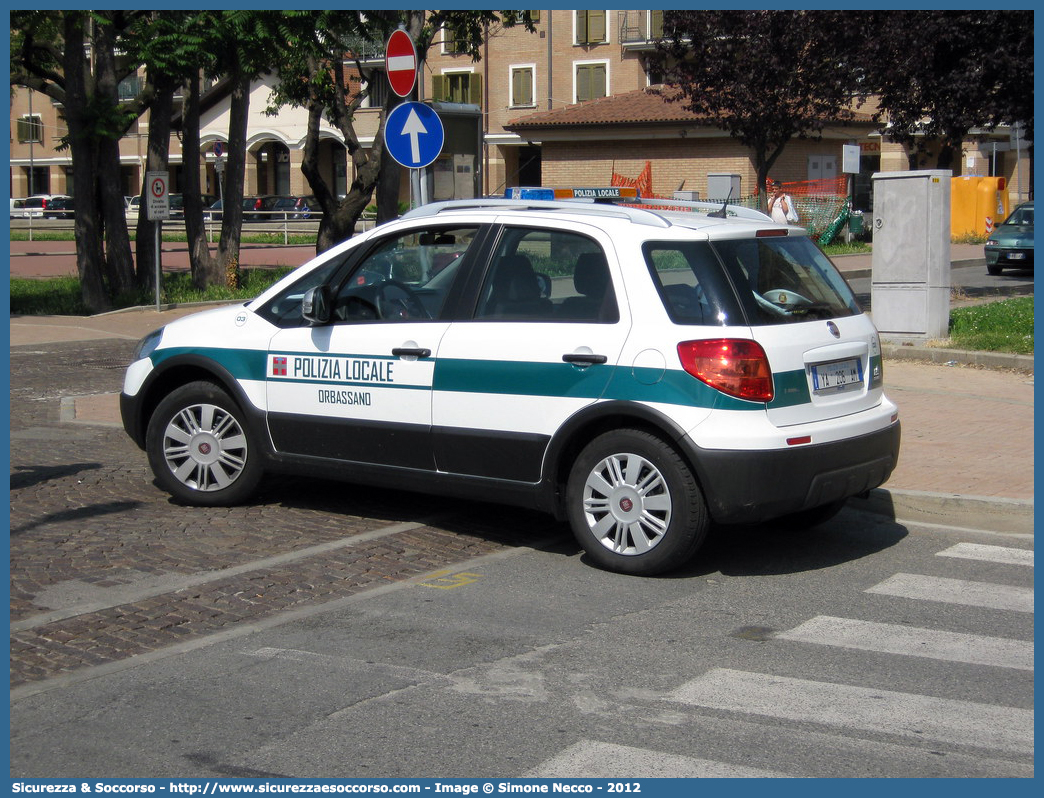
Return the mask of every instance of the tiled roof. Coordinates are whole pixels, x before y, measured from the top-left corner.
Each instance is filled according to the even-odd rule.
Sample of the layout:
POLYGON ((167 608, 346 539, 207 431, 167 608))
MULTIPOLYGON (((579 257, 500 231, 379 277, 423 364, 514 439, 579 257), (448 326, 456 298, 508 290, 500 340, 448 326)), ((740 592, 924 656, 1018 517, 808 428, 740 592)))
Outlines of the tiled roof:
MULTIPOLYGON (((669 101, 680 96, 679 89, 659 85, 562 107, 551 111, 534 113, 509 121, 505 128, 512 131, 537 128, 618 125, 636 125, 652 123, 672 123, 683 124, 706 123, 710 117, 697 115, 687 109, 684 101, 669 101)), ((872 122, 870 114, 863 110, 855 112, 854 122, 872 122)))
POLYGON ((616 124, 635 124, 668 122, 691 123, 698 121, 699 117, 686 109, 683 102, 668 102, 663 95, 678 96, 677 91, 661 86, 655 86, 571 105, 550 111, 532 114, 512 120, 505 126, 509 129, 539 127, 578 126, 616 124))

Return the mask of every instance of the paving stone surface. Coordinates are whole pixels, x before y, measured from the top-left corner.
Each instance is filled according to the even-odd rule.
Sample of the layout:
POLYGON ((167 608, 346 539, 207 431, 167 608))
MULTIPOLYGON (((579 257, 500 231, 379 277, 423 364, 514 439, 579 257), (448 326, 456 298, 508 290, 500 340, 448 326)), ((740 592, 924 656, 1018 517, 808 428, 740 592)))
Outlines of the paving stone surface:
POLYGON ((52 343, 11 348, 11 686, 133 656, 295 608, 349 596, 372 587, 407 579, 552 536, 570 545, 568 530, 548 516, 473 503, 301 478, 269 477, 254 502, 234 509, 181 507, 155 486, 144 455, 116 425, 62 422, 62 399, 117 393, 133 340, 52 343), (180 580, 192 582, 187 588, 163 590, 180 580), (311 547, 330 547, 309 556, 311 547))

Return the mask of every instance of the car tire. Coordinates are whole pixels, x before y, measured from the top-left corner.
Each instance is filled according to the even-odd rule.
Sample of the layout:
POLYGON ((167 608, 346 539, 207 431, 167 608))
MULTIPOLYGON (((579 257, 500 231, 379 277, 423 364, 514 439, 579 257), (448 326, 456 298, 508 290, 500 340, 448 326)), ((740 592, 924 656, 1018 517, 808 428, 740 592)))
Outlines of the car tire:
POLYGON ((1000 265, 990 264, 987 267, 988 274, 994 276, 1002 274, 1003 269, 1000 265))
POLYGON ((149 421, 146 436, 146 449, 150 465, 159 485, 176 499, 187 504, 203 506, 226 506, 238 504, 253 494, 262 476, 261 453, 241 408, 224 390, 211 382, 201 381, 182 385, 161 400, 149 421))
POLYGON ((638 430, 624 429, 601 434, 583 449, 571 468, 566 490, 567 516, 577 541, 595 563, 606 569, 626 574, 650 576, 680 567, 688 562, 705 539, 710 523, 704 497, 691 469, 675 450, 654 435, 638 430))
POLYGON ((786 515, 778 519, 773 523, 788 530, 795 531, 806 529, 825 523, 837 515, 845 505, 846 500, 842 499, 815 507, 810 508, 786 515))

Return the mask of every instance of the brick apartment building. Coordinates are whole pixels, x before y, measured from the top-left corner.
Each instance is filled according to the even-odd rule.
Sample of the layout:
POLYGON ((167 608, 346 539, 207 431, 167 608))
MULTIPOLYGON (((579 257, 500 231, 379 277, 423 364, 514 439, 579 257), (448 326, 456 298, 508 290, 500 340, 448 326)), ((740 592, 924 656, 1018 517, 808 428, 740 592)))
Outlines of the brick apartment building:
MULTIPOLYGON (((490 28, 478 62, 455 51, 451 30, 438 33, 422 67, 418 90, 421 99, 435 105, 446 128, 446 146, 427 174, 432 200, 499 194, 512 185, 607 185, 614 173, 635 178, 650 163, 653 193, 667 197, 680 190, 708 197, 708 175, 738 176, 741 195, 755 193, 755 169, 748 151, 724 133, 675 104, 665 102, 654 87, 661 82, 648 61, 660 23, 660 12, 647 10, 536 10, 535 30, 490 28)), ((906 170, 909 162, 905 149, 881 137, 865 108, 853 122, 828 128, 819 140, 792 140, 774 168, 772 177, 788 182, 840 176, 842 144, 858 144, 863 157, 855 185, 856 207, 868 208, 871 173, 906 170)), ((34 193, 67 193, 71 185, 69 152, 56 149, 65 127, 51 99, 22 89, 11 95, 11 196, 18 197, 34 193)), ((286 107, 275 117, 264 115, 271 84, 261 79, 252 86, 245 194, 310 194, 300 169, 306 128, 304 111, 286 107)), ((1006 176, 1012 205, 1027 197, 1030 185, 1028 152, 1016 153, 1007 127, 968 137, 956 169, 965 174, 1006 176)), ((204 106, 201 137, 206 162, 202 184, 209 193, 218 194, 216 166, 227 138, 228 101, 218 84, 204 106)), ((126 195, 138 194, 143 177, 148 115, 138 120, 121 143, 121 177, 126 195)), ((351 180, 340 133, 323 123, 320 159, 331 183, 343 193, 351 180)), ((372 143, 378 129, 380 101, 388 86, 379 81, 370 104, 356 115, 356 130, 365 147, 372 143)), ((176 136, 171 139, 171 187, 179 190, 182 150, 176 136)), ((139 78, 131 77, 120 88, 132 96, 139 78)), ((409 199, 409 180, 402 180, 404 201, 409 199)), ((379 55, 367 63, 380 66, 379 55)))

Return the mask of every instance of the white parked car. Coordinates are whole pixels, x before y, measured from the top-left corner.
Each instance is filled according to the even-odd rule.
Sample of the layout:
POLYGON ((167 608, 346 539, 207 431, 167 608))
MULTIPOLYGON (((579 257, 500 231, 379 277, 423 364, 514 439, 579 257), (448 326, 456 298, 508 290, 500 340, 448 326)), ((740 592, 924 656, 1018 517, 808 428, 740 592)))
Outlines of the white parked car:
POLYGON ((69 196, 64 194, 56 195, 39 194, 27 197, 23 202, 22 211, 23 218, 43 218, 46 214, 49 202, 54 199, 69 199, 69 196))
POLYGON ((205 312, 170 324, 142 340, 127 371, 120 400, 125 428, 147 455, 159 484, 185 504, 222 505, 248 500, 264 472, 293 472, 537 508, 569 521, 579 543, 598 564, 617 571, 651 575, 681 566, 695 554, 712 522, 725 525, 786 518, 788 523, 816 524, 838 511, 846 499, 884 483, 896 465, 900 441, 898 410, 884 393, 880 337, 841 276, 802 229, 778 225, 756 210, 655 200, 655 207, 578 200, 544 201, 545 189, 508 197, 431 204, 358 236, 308 262, 250 303, 205 312))

